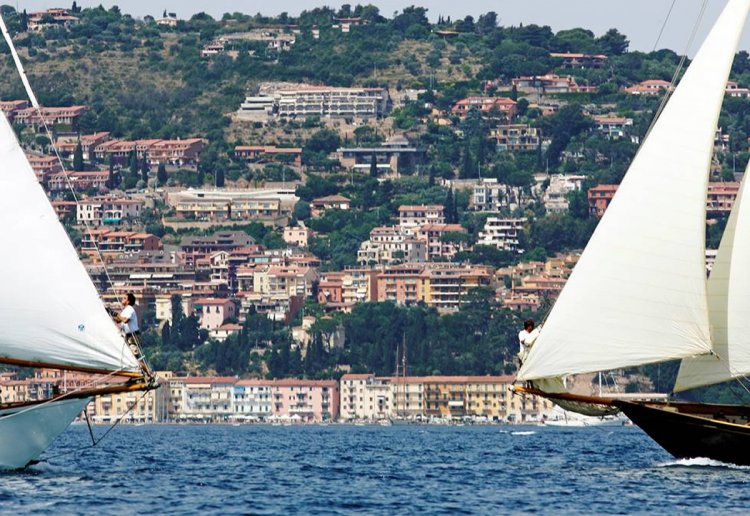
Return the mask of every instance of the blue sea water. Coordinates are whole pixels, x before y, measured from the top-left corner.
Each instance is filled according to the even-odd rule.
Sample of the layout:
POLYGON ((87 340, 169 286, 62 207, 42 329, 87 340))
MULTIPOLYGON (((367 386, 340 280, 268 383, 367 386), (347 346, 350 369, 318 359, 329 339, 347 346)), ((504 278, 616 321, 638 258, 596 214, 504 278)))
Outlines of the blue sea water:
POLYGON ((24 471, 0 475, 0 509, 3 513, 192 514, 356 514, 661 513, 690 513, 747 512, 750 505, 750 469, 724 465, 706 460, 677 461, 636 428, 569 428, 482 426, 445 427, 439 426, 167 426, 118 427, 99 446, 75 454, 57 455, 90 443, 86 426, 72 426, 45 455, 48 459, 24 471))

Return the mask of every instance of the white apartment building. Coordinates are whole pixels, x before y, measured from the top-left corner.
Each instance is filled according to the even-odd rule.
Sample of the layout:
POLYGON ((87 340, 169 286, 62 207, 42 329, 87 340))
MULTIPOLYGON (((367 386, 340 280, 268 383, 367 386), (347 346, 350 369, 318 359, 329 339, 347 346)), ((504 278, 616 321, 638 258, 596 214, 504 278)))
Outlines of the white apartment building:
POLYGON ((495 247, 498 249, 509 251, 523 251, 519 247, 520 243, 519 236, 527 219, 523 218, 507 218, 489 217, 486 222, 483 231, 479 233, 479 238, 476 245, 483 245, 495 247))
POLYGON ((168 414, 169 420, 206 422, 211 421, 227 421, 234 410, 234 385, 238 382, 236 377, 175 377, 168 380, 169 392, 169 405, 168 414))
POLYGON ((272 415, 272 386, 268 381, 254 380, 241 380, 234 385, 234 397, 233 401, 234 409, 233 419, 243 420, 264 419, 272 415))
POLYGON ((370 233, 370 239, 362 243, 358 252, 358 263, 362 265, 375 264, 385 264, 397 262, 422 262, 427 260, 427 242, 414 237, 401 227, 392 226, 375 227, 370 233))
POLYGON ((365 420, 373 421, 386 419, 391 417, 393 400, 391 387, 389 378, 378 378, 371 374, 345 374, 340 381, 340 417, 341 421, 365 420))
POLYGON ((126 198, 102 197, 93 197, 79 201, 76 210, 76 219, 78 224, 86 224, 90 226, 100 226, 106 224, 118 224, 126 220, 135 221, 139 219, 144 205, 144 201, 126 198))
POLYGON ((288 118, 313 116, 330 117, 372 118, 384 116, 387 111, 390 99, 388 90, 383 88, 351 88, 286 84, 276 84, 262 85, 260 94, 256 96, 247 96, 237 112, 238 119, 264 122, 275 116, 288 118))
POLYGON ((548 212, 559 213, 567 211, 569 206, 568 195, 573 191, 580 190, 583 182, 587 177, 583 175, 567 175, 558 174, 550 176, 549 185, 543 197, 543 202, 545 207, 548 212))
POLYGON ((426 224, 445 224, 444 205, 403 205, 398 208, 399 214, 399 226, 404 229, 413 229, 426 224))

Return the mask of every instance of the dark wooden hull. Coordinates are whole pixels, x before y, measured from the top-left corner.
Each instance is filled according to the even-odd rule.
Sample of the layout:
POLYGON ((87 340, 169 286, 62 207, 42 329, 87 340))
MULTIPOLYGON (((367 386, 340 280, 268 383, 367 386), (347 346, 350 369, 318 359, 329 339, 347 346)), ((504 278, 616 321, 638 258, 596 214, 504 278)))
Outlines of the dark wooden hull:
MULTIPOLYGON (((750 426, 716 419, 712 417, 725 417, 724 412, 721 408, 713 414, 680 412, 681 408, 694 408, 697 404, 659 404, 618 401, 614 403, 638 426, 669 453, 678 458, 707 458, 727 463, 742 465, 750 465, 750 426)), ((745 407, 724 406, 725 409, 733 408, 744 409, 745 407)), ((706 409, 720 406, 706 405, 706 409)))
POLYGON ((594 406, 615 407, 621 411, 664 449, 677 458, 707 458, 727 463, 742 465, 750 465, 750 406, 678 402, 629 401, 591 396, 584 396, 567 393, 547 393, 534 388, 515 386, 514 392, 543 396, 555 402, 575 402, 594 406))

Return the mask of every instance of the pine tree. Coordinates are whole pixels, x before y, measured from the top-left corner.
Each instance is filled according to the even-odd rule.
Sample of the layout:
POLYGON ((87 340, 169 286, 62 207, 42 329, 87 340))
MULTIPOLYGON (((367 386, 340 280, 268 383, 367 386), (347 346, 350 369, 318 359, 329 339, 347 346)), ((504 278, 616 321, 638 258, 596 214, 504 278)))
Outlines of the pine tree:
POLYGON ((164 163, 159 163, 157 171, 157 181, 159 186, 162 186, 166 184, 168 179, 168 176, 165 165, 164 163))
POLYGON ((107 188, 111 190, 116 188, 117 184, 114 169, 114 155, 110 153, 109 166, 109 171, 107 183, 107 188))
POLYGON ((375 153, 373 153, 371 158, 369 174, 371 178, 378 178, 377 159, 375 153))
POLYGON ((137 157, 137 153, 134 149, 131 153, 130 158, 130 171, 132 175, 137 176, 139 172, 139 162, 137 157))
POLYGON ((84 171, 84 166, 82 145, 79 140, 74 150, 73 163, 73 171, 84 171))
POLYGON ((141 164, 141 175, 142 179, 146 184, 148 183, 149 167, 147 160, 144 158, 141 164))

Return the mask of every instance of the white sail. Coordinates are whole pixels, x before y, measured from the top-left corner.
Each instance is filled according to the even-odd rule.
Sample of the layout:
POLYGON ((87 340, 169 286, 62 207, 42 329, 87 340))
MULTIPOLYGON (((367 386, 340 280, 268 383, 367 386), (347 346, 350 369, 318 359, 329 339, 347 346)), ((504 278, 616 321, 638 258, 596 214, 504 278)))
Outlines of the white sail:
POLYGON ((107 314, 97 293, 25 156, 5 115, 0 115, 0 227, 4 233, 0 264, 0 362, 4 359, 34 363, 113 371, 140 371, 137 362, 114 324, 107 314))
POLYGON ((708 281, 708 301, 714 354, 688 358, 682 361, 674 389, 675 392, 726 381, 736 377, 750 374, 750 290, 750 233, 750 203, 742 203, 742 199, 750 196, 746 190, 749 182, 747 178, 750 168, 748 167, 720 244, 715 263, 708 281), (742 234, 745 238, 736 238, 742 234))
POLYGON ((556 303, 538 339, 517 376, 522 380, 527 380, 628 367, 706 353, 711 350, 706 292, 704 239, 706 191, 714 136, 728 76, 750 5, 750 0, 731 0, 718 20, 631 165, 623 181, 556 303))

